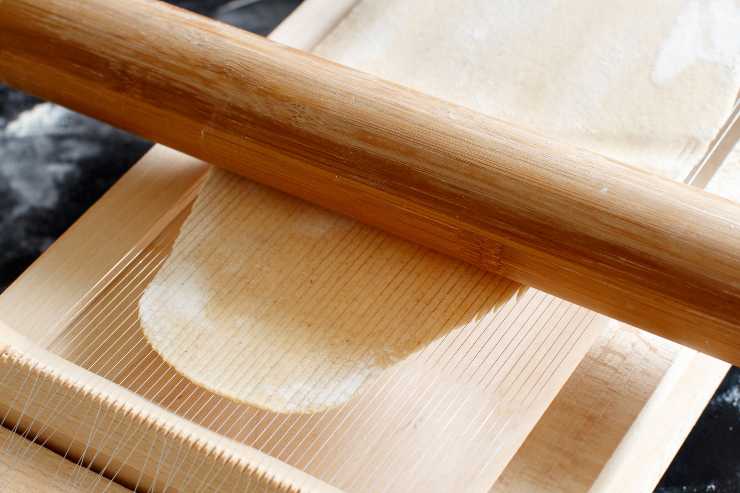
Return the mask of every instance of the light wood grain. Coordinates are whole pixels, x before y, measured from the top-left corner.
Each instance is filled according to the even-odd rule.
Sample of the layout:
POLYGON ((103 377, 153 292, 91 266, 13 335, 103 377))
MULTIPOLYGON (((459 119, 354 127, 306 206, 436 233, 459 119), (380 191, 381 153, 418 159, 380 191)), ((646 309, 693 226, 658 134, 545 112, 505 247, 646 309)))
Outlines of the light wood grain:
POLYGON ((5 81, 275 187, 484 268, 541 289, 729 361, 740 361, 740 206, 577 148, 570 148, 508 124, 255 37, 238 30, 153 2, 142 0, 120 4, 99 0, 82 4, 68 0, 38 2, 15 0, 0 4, 0 75, 5 81))
MULTIPOLYGON (((629 457, 631 467, 610 467, 609 477, 616 485, 629 483, 635 488, 621 491, 652 491, 695 422, 713 391, 721 381, 729 365, 721 363, 724 369, 697 364, 689 371, 672 370, 681 351, 681 346, 631 327, 615 325, 606 330, 589 351, 553 403, 512 460, 491 491, 498 493, 568 493, 589 490, 618 450, 620 457, 629 457), (653 399, 670 372, 680 373, 680 379, 671 378, 672 398, 653 399), (653 402, 652 410, 636 423, 648 402, 653 402)), ((705 355, 697 354, 697 359, 715 360, 705 355)))
MULTIPOLYGON (((40 446, 27 442, 23 437, 4 428, 0 427, 0 489, 6 493, 67 493, 71 491, 83 493, 99 493, 101 484, 99 476, 93 472, 64 459, 51 451, 40 446)), ((115 483, 107 488, 112 493, 125 493, 131 491, 115 483)))
POLYGON ((687 348, 681 348, 675 358, 673 363, 608 461, 590 490, 594 493, 617 493, 625 491, 650 493, 654 489, 679 448, 693 427, 695 422, 673 418, 677 414, 699 416, 714 393, 716 386, 708 385, 708 381, 721 382, 730 367, 727 363, 707 356, 687 348))
MULTIPOLYGON (((679 347, 670 342, 635 329, 613 326, 602 333, 563 388, 560 393, 492 489, 495 493, 560 493, 585 492, 589 489, 670 367, 679 347)), ((681 413, 674 416, 673 424, 684 423, 694 424, 681 413)), ((632 452, 643 457, 641 447, 636 447, 632 452)), ((650 482, 660 478, 651 477, 650 482)))

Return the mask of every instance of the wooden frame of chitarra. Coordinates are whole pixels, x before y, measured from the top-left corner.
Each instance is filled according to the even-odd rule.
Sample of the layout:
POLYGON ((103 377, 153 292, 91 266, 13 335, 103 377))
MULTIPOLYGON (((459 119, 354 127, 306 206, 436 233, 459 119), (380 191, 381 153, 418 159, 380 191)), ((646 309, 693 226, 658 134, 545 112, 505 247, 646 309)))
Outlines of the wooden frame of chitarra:
MULTIPOLYGON (((88 300, 126 270, 133 258, 161 238, 192 201, 208 169, 206 164, 159 146, 141 160, 61 238, 0 297, 0 412, 16 431, 40 436, 45 446, 105 474, 116 471, 116 481, 132 489, 162 488, 157 478, 170 476, 172 488, 186 490, 188 478, 202 470, 222 477, 224 487, 245 487, 244 479, 269 492, 304 488, 331 492, 335 489, 250 447, 216 438, 215 434, 157 406, 138 395, 73 364, 30 341, 54 340, 52 327, 62 328, 88 300), (127 432, 95 448, 63 430, 92 431, 92 423, 114 423, 127 432), (148 444, 147 453, 161 458, 161 471, 141 470, 145 461, 130 437, 148 444), (51 398, 77 402, 75 412, 60 415, 42 404, 51 398), (37 383, 30 396, 24 393, 21 382, 32 377, 37 383), (177 463, 190 465, 180 473, 169 461, 177 449, 177 463), (54 429, 54 435, 44 440, 45 429, 54 429), (21 403, 26 408, 25 417, 18 418, 21 403), (180 448, 173 446, 187 440, 191 446, 180 448), (110 447, 123 441, 124 449, 110 447)), ((728 368, 727 364, 635 329, 610 324, 597 340, 498 479, 492 491, 648 491, 655 485, 728 368)), ((351 8, 355 0, 308 0, 272 34, 297 46, 313 47, 351 8)), ((39 471, 51 471, 47 476, 58 480, 57 469, 76 469, 79 490, 96 491, 100 477, 44 449, 42 453, 4 459, 17 465, 12 487, 20 491, 32 484, 22 477, 23 471, 36 471, 35 490, 60 491, 63 485, 41 482, 39 471)), ((0 428, 0 441, 6 454, 19 443, 24 440, 0 428)))

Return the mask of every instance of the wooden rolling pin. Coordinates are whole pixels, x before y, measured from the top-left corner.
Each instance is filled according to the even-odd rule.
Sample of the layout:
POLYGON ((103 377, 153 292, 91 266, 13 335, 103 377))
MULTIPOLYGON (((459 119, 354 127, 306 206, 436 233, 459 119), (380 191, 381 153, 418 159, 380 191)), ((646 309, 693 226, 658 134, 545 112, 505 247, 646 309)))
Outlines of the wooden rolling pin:
POLYGON ((740 205, 577 148, 568 147, 521 128, 152 0, 0 0, 0 79, 6 83, 372 225, 734 363, 740 363, 740 205))

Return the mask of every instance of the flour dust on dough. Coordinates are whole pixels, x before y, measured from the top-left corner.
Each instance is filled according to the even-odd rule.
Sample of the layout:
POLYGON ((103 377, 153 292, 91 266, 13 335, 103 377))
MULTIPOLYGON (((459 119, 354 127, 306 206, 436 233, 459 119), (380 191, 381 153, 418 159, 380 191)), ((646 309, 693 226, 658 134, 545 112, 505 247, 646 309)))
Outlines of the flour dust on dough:
POLYGON ((279 412, 313 412, 344 403, 378 372, 401 360, 443 334, 491 312, 495 305, 509 298, 518 285, 294 199, 221 170, 213 169, 173 248, 172 254, 140 299, 140 320, 144 333, 158 353, 175 368, 195 382, 232 399, 279 412))
MULTIPOLYGON (((220 395, 279 412, 313 412, 346 402, 384 369, 453 330, 462 330, 472 320, 488 317, 515 290, 511 283, 215 169, 184 225, 172 253, 139 302, 143 332, 157 352, 186 377, 220 395), (473 302, 462 295, 474 290, 473 302)), ((543 1, 538 3, 479 0, 375 0, 361 2, 317 48, 320 55, 614 158, 681 180, 698 161, 729 113, 740 83, 739 51, 726 44, 737 40, 740 8, 735 0, 642 2, 543 1), (700 43, 683 43, 687 36, 700 43)))

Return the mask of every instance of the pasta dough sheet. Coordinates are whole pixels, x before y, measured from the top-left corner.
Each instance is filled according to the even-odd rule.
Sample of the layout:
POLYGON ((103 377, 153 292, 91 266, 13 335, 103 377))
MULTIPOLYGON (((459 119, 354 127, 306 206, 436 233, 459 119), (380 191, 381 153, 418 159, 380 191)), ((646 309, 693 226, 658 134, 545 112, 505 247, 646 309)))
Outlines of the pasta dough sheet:
MULTIPOLYGON (((213 170, 178 238, 171 255, 140 300, 140 325, 156 351, 186 377, 218 394, 278 412, 312 412, 344 403, 384 369, 471 319, 485 315, 517 290, 513 284, 218 170, 213 170), (450 286, 480 282, 480 295, 472 306, 460 307, 450 286)), ((474 109, 539 130, 561 140, 679 179, 698 162, 729 112, 740 82, 738 67, 740 10, 734 0, 596 3, 589 1, 512 2, 423 0, 378 0, 361 2, 317 49, 319 54, 474 109)))
POLYGON ((458 325, 487 313, 517 290, 518 285, 325 211, 214 168, 175 244, 170 258, 149 286, 139 303, 143 332, 164 359, 199 384, 234 399, 279 412, 315 412, 344 402, 380 371, 402 359, 458 325), (460 307, 455 285, 478 285, 479 293, 471 306, 460 307))

